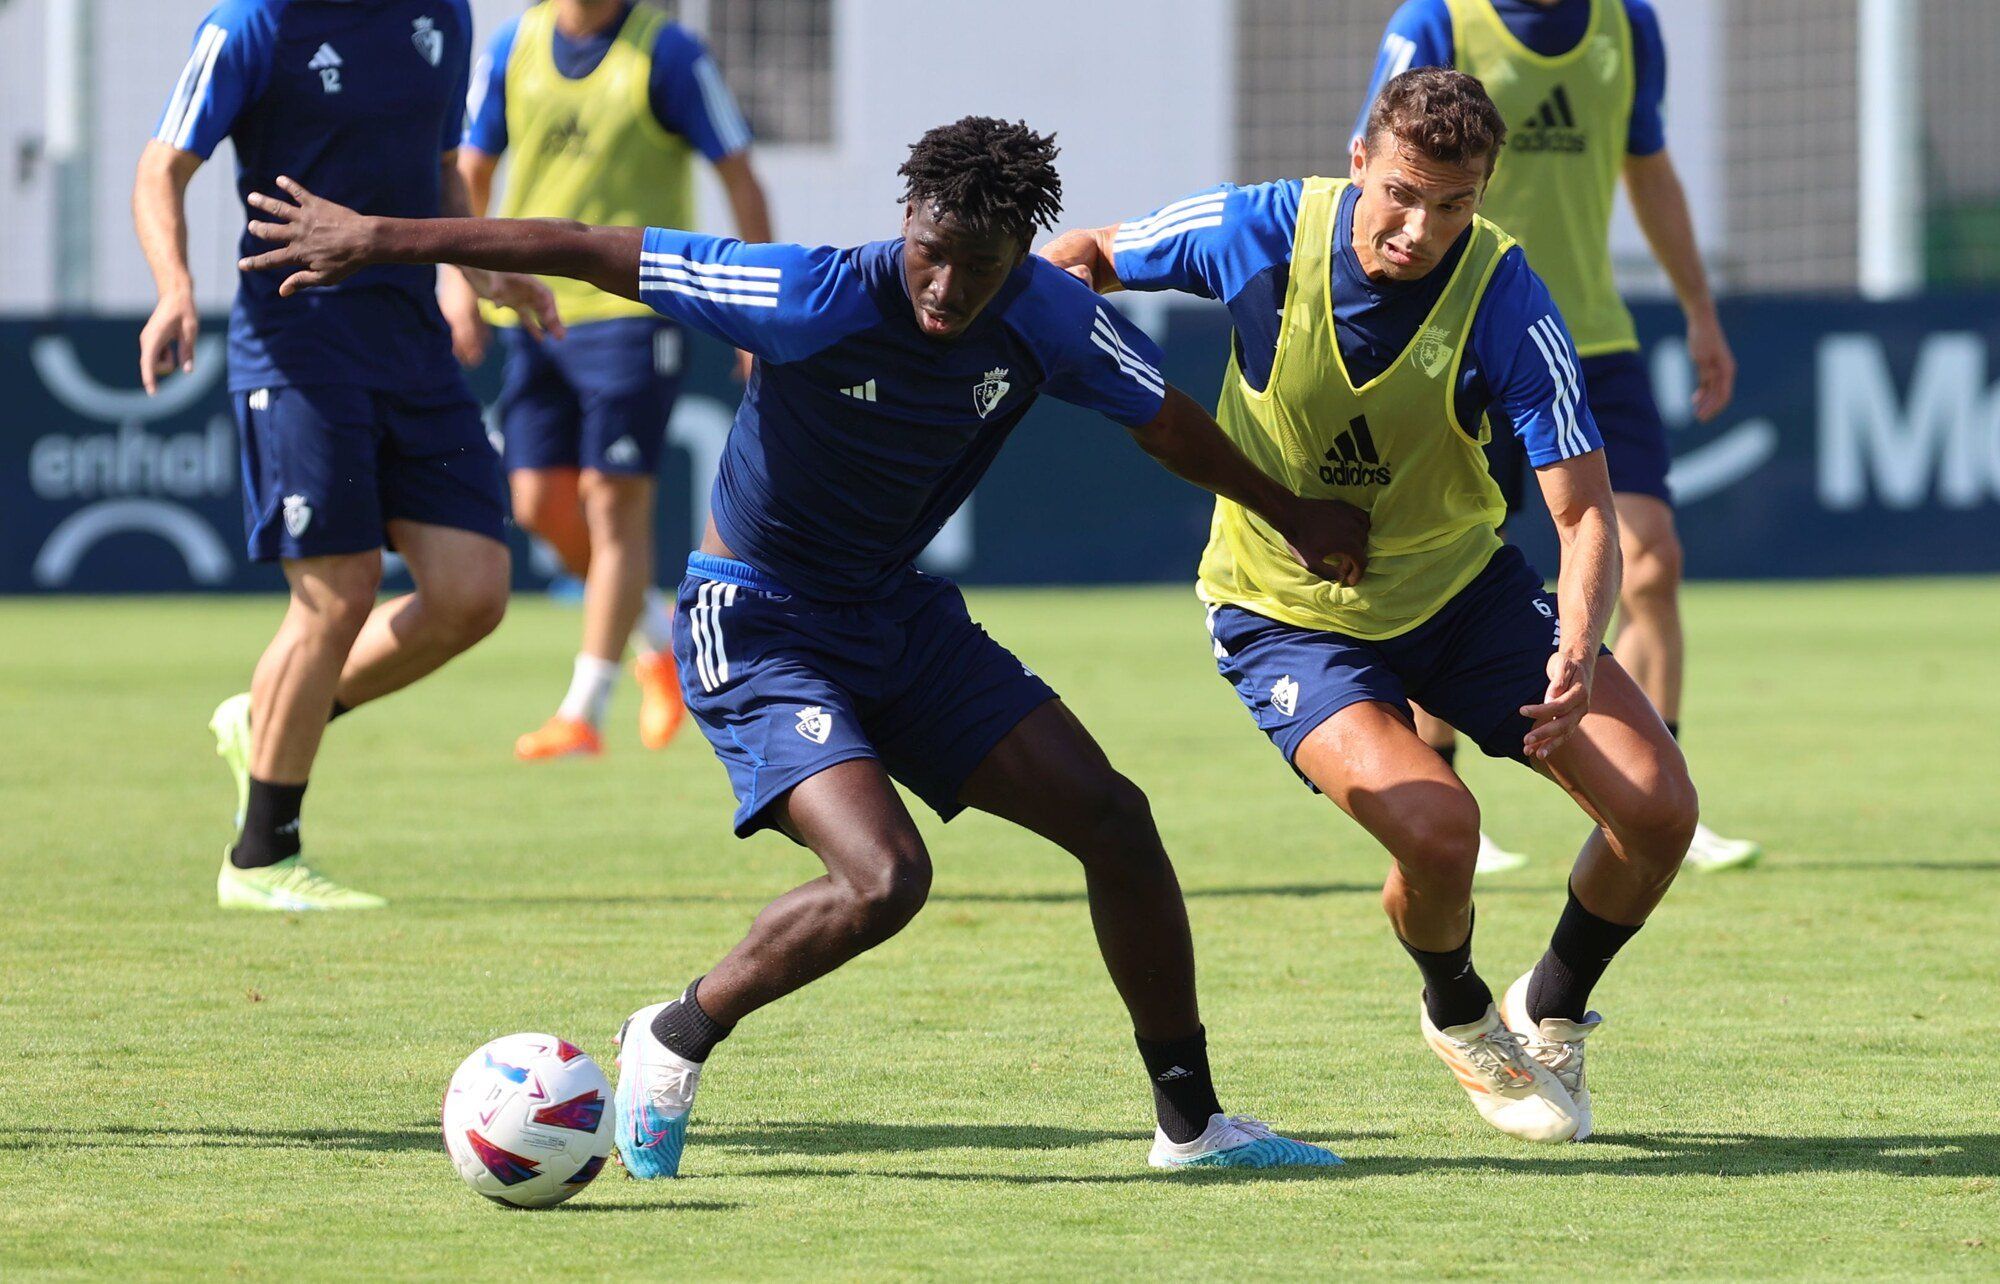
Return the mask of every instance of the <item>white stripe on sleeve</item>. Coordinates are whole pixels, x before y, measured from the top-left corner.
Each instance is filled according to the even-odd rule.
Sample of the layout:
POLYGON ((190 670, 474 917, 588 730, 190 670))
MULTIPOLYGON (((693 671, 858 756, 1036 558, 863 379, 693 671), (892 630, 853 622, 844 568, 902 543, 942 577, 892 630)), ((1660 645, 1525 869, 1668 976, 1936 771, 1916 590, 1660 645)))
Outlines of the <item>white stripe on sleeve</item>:
POLYGON ((1218 201, 1211 205, 1196 207, 1178 220, 1141 233, 1129 234, 1122 228, 1113 241, 1114 253, 1146 249, 1161 242, 1195 230, 1220 226, 1224 221, 1222 201, 1218 201))
POLYGON ((1583 452, 1582 437, 1575 420, 1572 386, 1561 359, 1557 355, 1561 347, 1560 334, 1552 336, 1545 327, 1545 318, 1530 326, 1528 333, 1545 360, 1556 391, 1554 404, 1558 450, 1561 458, 1567 459, 1583 452))
POLYGON ((1110 356, 1123 373, 1156 395, 1164 395, 1165 383, 1158 371, 1130 351, 1100 310, 1094 323, 1090 341, 1110 356))
POLYGON ((215 64, 228 35, 226 28, 212 23, 204 26, 176 87, 175 94, 155 138, 184 150, 201 105, 205 100, 215 64))
POLYGON ((702 54, 692 66, 701 94, 706 112, 726 155, 740 151, 751 142, 749 127, 719 70, 708 55, 702 54))

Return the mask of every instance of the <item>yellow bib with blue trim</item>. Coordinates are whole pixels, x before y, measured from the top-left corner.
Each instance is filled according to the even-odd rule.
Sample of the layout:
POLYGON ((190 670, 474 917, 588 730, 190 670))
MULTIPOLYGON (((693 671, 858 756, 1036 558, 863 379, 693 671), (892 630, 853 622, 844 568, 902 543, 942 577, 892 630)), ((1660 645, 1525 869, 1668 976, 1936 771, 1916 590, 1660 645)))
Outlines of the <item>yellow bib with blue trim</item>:
MULTIPOLYGON (((649 92, 654 48, 667 17, 649 4, 635 5, 599 65, 586 76, 574 80, 560 73, 554 59, 555 11, 545 0, 522 15, 505 72, 505 114, 511 155, 499 214, 510 218, 561 217, 598 225, 687 228, 693 220, 692 149, 688 141, 662 127, 653 113, 649 92)), ((546 278, 567 324, 652 314, 647 306, 566 278, 546 278)), ((488 318, 503 324, 516 323, 511 310, 489 309, 488 318)))
POLYGON ((1246 384, 1233 349, 1216 417, 1227 435, 1258 467, 1300 496, 1344 500, 1370 513, 1369 566, 1360 584, 1348 588, 1304 568, 1265 520, 1229 500, 1217 500, 1197 591, 1205 602, 1232 604, 1292 625, 1379 641, 1406 632, 1430 618, 1479 573, 1501 544, 1496 532, 1506 508, 1484 460, 1485 425, 1457 423, 1454 391, 1472 323, 1496 265, 1514 242, 1488 220, 1475 217, 1464 252, 1437 302, 1403 352, 1380 375, 1357 388, 1349 377, 1334 328, 1332 237, 1345 180, 1305 179, 1293 241, 1289 281, 1270 376, 1261 391, 1246 384))
POLYGON ((1594 0, 1585 34, 1572 51, 1549 58, 1533 52, 1509 31, 1488 0, 1448 0, 1457 69, 1480 79, 1510 130, 1481 210, 1521 244, 1532 268, 1546 284, 1583 357, 1638 348, 1632 317, 1617 293, 1610 251, 1610 229, 1615 195, 1624 164, 1634 92, 1633 38, 1622 0, 1594 0))

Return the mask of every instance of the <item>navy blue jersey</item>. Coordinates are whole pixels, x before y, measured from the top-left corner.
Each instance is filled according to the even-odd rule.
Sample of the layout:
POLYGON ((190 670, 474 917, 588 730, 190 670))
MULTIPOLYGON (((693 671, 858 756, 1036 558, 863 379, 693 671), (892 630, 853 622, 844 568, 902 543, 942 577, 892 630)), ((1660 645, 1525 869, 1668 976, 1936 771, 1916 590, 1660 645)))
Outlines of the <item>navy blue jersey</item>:
MULTIPOLYGON (((712 163, 747 149, 752 132, 704 43, 679 23, 664 23, 654 43, 648 98, 654 117, 661 127, 686 139, 712 163)), ((463 144, 495 157, 505 152, 509 142, 506 119, 506 74, 519 26, 518 17, 501 26, 475 68, 463 144)), ((620 32, 622 21, 582 39, 571 39, 557 27, 553 34, 553 54, 559 73, 571 79, 583 79, 598 67, 620 32)), ((623 6, 628 17, 632 5, 623 6)))
POLYGON ((886 595, 977 483, 1009 433, 1043 391, 1133 427, 1156 418, 1165 395, 1158 350, 1145 335, 1075 279, 1040 258, 1027 258, 965 332, 950 341, 931 338, 918 329, 902 273, 903 242, 895 239, 846 249, 760 244, 653 227, 646 232, 640 272, 642 298, 654 308, 759 357, 723 453, 710 509, 722 539, 737 556, 807 597, 839 602, 886 595))
MULTIPOLYGON (((371 215, 432 218, 440 214, 441 162, 458 144, 471 59, 471 19, 466 0, 224 0, 205 19, 154 137, 205 159, 226 136, 235 144, 238 194, 278 194, 275 178, 288 175, 321 196, 371 215)), ((384 265, 364 269, 336 286, 279 299, 283 273, 242 273, 230 323, 229 372, 231 389, 335 384, 407 392, 459 378, 434 293, 435 270, 428 266, 384 265)), ((247 257, 272 247, 244 233, 239 250, 247 257)))
MULTIPOLYGON (((1170 204, 1151 216, 1121 224, 1114 238, 1114 269, 1126 287, 1144 290, 1175 289, 1222 301, 1230 310, 1241 371, 1251 387, 1263 387, 1271 369, 1290 269, 1302 182, 1298 179, 1246 187, 1223 185, 1170 204)), ((1572 391, 1564 373, 1576 367, 1575 347, 1545 286, 1516 245, 1500 258, 1476 313, 1455 392, 1459 423, 1471 425, 1490 414, 1497 431, 1513 431, 1536 467, 1601 447, 1601 436, 1586 406, 1571 407, 1572 391), (1559 339, 1560 353, 1545 345, 1559 339)), ((1464 236, 1425 277, 1409 282, 1369 280, 1352 248, 1353 212, 1361 190, 1351 185, 1343 194, 1333 233, 1335 328, 1344 362, 1355 379, 1372 380, 1405 350, 1450 279, 1464 248, 1464 236)))
MULTIPOLYGON (((1406 0, 1390 19, 1354 131, 1359 136, 1377 95, 1388 80, 1412 68, 1454 66, 1455 52, 1451 16, 1445 0, 1406 0)), ((1632 34, 1634 94, 1626 147, 1628 155, 1647 156, 1665 148, 1663 109, 1666 76, 1665 47, 1650 0, 1623 0, 1632 34)), ((1534 53, 1547 59, 1573 51, 1589 27, 1591 0, 1489 0, 1498 16, 1513 36, 1534 53)))

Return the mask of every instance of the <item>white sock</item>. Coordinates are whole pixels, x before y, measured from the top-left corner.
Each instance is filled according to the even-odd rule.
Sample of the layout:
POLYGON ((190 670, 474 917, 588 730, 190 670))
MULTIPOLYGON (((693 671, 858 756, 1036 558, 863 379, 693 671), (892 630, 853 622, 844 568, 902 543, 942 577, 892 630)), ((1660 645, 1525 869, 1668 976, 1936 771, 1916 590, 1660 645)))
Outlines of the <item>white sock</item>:
POLYGON ((595 727, 602 725, 608 703, 615 687, 622 667, 619 661, 609 660, 586 654, 580 654, 575 658, 572 681, 558 711, 558 716, 586 722, 595 727))
POLYGON ((636 631, 643 640, 646 649, 653 651, 671 651, 673 643, 672 633, 674 614, 674 599, 658 588, 649 587, 645 592, 644 603, 636 631))

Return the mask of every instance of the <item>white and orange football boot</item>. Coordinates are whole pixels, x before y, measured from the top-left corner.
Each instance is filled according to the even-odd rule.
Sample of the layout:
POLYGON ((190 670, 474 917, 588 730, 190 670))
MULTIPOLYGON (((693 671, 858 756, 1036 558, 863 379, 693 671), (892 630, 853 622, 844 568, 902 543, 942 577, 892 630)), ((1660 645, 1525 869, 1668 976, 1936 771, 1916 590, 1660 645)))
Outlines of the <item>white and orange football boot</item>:
POLYGON ((1490 1125, 1517 1139, 1539 1143, 1559 1143, 1574 1139, 1580 1123, 1577 1107, 1561 1081, 1527 1051, 1525 1038, 1505 1025, 1492 1004, 1478 1021, 1441 1029, 1435 1026, 1420 998, 1420 1026, 1427 1045, 1451 1069, 1481 1115, 1490 1125))
POLYGON ((1590 1010, 1581 1022, 1549 1016, 1536 1023, 1529 1016, 1526 1001, 1532 970, 1512 983, 1501 1002, 1501 1013, 1507 1027, 1523 1038, 1527 1054, 1555 1075, 1572 1097, 1579 1123, 1572 1140, 1583 1141, 1592 1131, 1591 1096, 1585 1080, 1585 1040, 1604 1022, 1600 1013, 1590 1010))
POLYGON ((603 748, 600 732, 587 721, 565 717, 559 714, 551 717, 542 727, 517 738, 514 755, 521 761, 540 761, 572 756, 598 756, 603 748))

